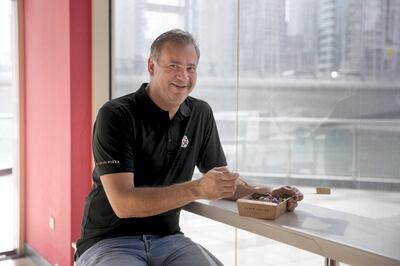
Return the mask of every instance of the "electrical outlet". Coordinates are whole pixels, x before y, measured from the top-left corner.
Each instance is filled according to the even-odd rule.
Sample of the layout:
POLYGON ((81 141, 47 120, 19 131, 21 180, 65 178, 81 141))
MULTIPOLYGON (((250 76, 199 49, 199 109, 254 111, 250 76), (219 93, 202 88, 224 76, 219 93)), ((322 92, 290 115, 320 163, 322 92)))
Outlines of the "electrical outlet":
POLYGON ((51 216, 49 219, 49 227, 51 230, 55 230, 55 218, 51 216))

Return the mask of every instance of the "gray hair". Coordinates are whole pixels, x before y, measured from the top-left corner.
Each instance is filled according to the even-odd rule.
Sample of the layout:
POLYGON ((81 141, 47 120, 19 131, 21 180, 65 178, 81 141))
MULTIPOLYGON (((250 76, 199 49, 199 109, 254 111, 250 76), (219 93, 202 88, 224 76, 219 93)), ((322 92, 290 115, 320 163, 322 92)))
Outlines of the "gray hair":
POLYGON ((193 36, 189 32, 178 29, 173 29, 163 33, 155 39, 151 46, 150 52, 150 56, 155 60, 158 61, 163 45, 168 42, 171 42, 183 45, 190 44, 194 46, 197 56, 198 60, 200 57, 200 51, 198 46, 193 36))

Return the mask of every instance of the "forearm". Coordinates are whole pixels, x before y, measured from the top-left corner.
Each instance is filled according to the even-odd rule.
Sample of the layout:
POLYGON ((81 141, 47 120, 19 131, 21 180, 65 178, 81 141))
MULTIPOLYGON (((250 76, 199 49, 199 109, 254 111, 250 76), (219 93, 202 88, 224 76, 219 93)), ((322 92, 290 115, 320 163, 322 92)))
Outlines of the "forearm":
POLYGON ((233 196, 225 198, 224 199, 236 201, 238 199, 246 196, 256 192, 265 193, 269 193, 271 192, 271 188, 266 186, 261 187, 248 184, 248 183, 241 179, 238 179, 237 187, 233 196))
POLYGON ((209 199, 211 200, 224 198, 233 195, 238 174, 224 171, 225 168, 215 168, 210 170, 198 180, 190 181, 163 187, 134 187, 134 174, 129 172, 104 175, 100 177, 103 186, 107 197, 112 208, 115 213, 119 218, 142 217, 153 216, 177 208, 181 207, 188 203, 197 199, 209 199))
POLYGON ((118 217, 122 218, 139 217, 144 217, 153 216, 185 205, 190 202, 200 198, 197 187, 198 185, 198 181, 191 181, 164 187, 136 187, 132 186, 120 194, 118 198, 118 202, 114 202, 114 209, 118 217))

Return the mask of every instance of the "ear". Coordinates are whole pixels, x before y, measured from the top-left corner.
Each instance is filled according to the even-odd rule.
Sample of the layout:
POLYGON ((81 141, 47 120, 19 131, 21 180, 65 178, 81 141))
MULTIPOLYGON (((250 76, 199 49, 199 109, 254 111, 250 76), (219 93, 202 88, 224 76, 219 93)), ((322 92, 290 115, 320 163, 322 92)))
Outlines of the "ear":
POLYGON ((153 57, 149 57, 148 60, 147 64, 148 74, 149 72, 150 76, 153 76, 154 74, 154 69, 155 63, 153 59, 151 58, 153 57))

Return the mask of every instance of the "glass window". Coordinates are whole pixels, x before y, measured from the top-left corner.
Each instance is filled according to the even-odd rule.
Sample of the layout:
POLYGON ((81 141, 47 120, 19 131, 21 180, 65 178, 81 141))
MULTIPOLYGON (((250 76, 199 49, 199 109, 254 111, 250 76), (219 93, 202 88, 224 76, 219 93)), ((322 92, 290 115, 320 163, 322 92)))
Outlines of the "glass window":
MULTIPOLYGON (((162 32, 172 28, 182 28, 192 32, 200 45, 201 57, 198 72, 198 84, 192 95, 205 100, 212 106, 230 168, 238 170, 243 178, 256 184, 300 186, 306 194, 306 202, 384 221, 400 223, 400 106, 400 1, 360 0, 270 0, 205 1, 185 0, 168 2, 144 0, 135 1, 113 0, 112 96, 116 97, 136 90, 142 82, 148 81, 146 66, 151 41, 162 32), (330 200, 313 195, 318 185, 332 188, 330 200)), ((243 254, 237 257, 242 264, 244 258, 243 254)))
MULTIPOLYGON (((254 1, 240 0, 239 33, 239 51, 238 146, 238 168, 242 175, 257 183, 274 184, 290 184, 307 187, 307 193, 316 186, 329 186, 339 193, 345 190, 349 198, 353 198, 356 189, 358 197, 368 200, 368 195, 385 192, 389 201, 400 189, 400 170, 398 164, 400 153, 400 88, 399 83, 400 41, 400 3, 396 1, 315 1, 311 0, 273 1, 254 1)), ((348 203, 357 215, 363 212, 357 208, 359 198, 348 203)), ((385 218, 388 214, 383 211, 368 215, 374 218, 385 218)), ((400 215, 400 206, 393 211, 400 215)), ((400 204, 400 197, 395 197, 400 204)))
POLYGON ((0 253, 14 251, 14 253, 18 246, 19 217, 18 190, 19 183, 18 180, 18 132, 19 128, 18 107, 18 94, 17 73, 16 38, 17 34, 16 21, 16 1, 7 0, 5 1, 0 1, 0 35, 2 40, 0 43, 0 208, 2 215, 0 221, 0 253))

